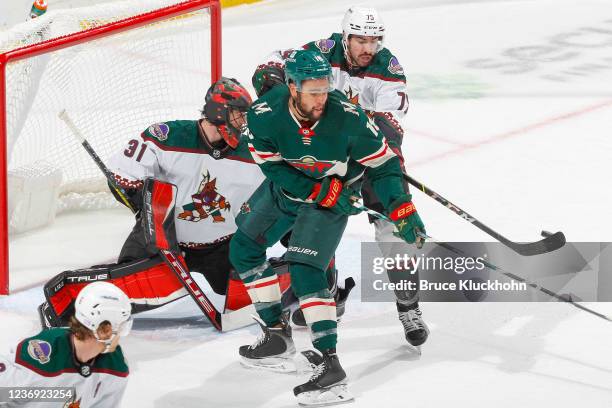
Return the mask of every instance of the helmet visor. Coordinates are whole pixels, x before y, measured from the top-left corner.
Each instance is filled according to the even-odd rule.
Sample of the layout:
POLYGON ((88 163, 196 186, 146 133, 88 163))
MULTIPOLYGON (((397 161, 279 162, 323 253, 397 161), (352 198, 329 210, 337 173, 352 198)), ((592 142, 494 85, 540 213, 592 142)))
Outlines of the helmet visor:
POLYGON ((328 93, 334 90, 333 84, 334 82, 332 73, 329 75, 324 77, 312 78, 306 78, 301 81, 298 81, 296 84, 297 91, 301 93, 316 94, 321 94, 328 93))

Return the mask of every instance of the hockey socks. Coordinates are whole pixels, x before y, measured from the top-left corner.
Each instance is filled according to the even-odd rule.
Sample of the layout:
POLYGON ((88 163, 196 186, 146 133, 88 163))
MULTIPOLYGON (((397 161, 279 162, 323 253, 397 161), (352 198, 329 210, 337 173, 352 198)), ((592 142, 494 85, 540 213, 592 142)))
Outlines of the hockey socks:
POLYGON ((292 264, 290 268, 292 280, 292 286, 299 300, 299 305, 305 319, 306 323, 310 329, 313 346, 317 349, 322 351, 328 349, 336 348, 337 338, 336 303, 330 291, 327 287, 328 283, 324 271, 319 270, 311 266, 303 264, 292 264))
POLYGON ((261 265, 255 268, 239 273, 240 277, 245 285, 248 294, 258 314, 265 324, 270 327, 274 326, 279 323, 280 316, 282 312, 281 299, 281 291, 278 277, 272 268, 268 261, 261 265))

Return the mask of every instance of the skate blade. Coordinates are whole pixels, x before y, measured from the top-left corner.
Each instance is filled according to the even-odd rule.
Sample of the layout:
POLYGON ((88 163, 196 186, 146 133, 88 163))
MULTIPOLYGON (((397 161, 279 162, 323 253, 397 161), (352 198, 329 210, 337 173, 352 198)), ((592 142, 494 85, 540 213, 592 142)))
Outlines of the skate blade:
POLYGON ((299 406, 316 407, 320 407, 336 405, 353 402, 355 399, 353 395, 348 391, 348 386, 345 384, 339 384, 323 390, 302 393, 297 396, 299 406))
POLYGON ((254 360, 242 358, 240 362, 243 367, 250 369, 254 369, 274 372, 281 373, 296 373, 297 371, 296 363, 291 359, 276 358, 260 359, 254 360))
POLYGON ((422 355, 421 345, 417 346, 414 346, 409 343, 408 342, 408 347, 411 353, 415 354, 419 356, 423 356, 422 355))

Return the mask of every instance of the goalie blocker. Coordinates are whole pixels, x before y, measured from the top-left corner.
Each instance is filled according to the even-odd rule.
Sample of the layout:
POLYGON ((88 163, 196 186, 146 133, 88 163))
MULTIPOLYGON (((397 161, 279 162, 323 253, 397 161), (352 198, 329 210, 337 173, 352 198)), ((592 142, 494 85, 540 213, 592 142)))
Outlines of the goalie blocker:
MULTIPOLYGON (((174 254, 182 266, 186 264, 178 249, 174 225, 174 197, 175 189, 173 185, 147 179, 143 189, 144 216, 140 217, 144 240, 153 255, 147 258, 116 264, 99 265, 88 268, 62 272, 46 283, 44 289, 46 301, 39 306, 41 325, 45 328, 66 326, 69 318, 74 312, 74 302, 80 290, 91 282, 108 281, 120 288, 130 298, 133 314, 157 308, 188 295, 185 281, 178 277, 176 271, 167 261, 167 252, 174 254)), ((246 308, 251 302, 245 287, 232 269, 226 267, 226 262, 220 262, 224 270, 220 270, 213 274, 203 273, 207 280, 226 279, 224 313, 246 308)), ((292 293, 288 291, 290 280, 286 263, 278 258, 269 260, 279 276, 283 293, 283 303, 288 304, 294 301, 292 293)), ((213 262, 215 257, 226 256, 229 239, 216 247, 209 255, 213 262)), ((212 281, 211 286, 217 286, 212 281)))

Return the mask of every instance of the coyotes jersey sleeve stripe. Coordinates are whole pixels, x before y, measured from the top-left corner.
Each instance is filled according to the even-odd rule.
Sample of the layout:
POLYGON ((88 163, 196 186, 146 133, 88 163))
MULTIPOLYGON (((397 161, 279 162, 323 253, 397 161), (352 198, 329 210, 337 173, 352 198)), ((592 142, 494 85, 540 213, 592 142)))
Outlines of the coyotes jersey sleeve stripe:
POLYGON ((201 149, 195 148, 191 148, 175 146, 170 146, 162 143, 155 138, 148 136, 144 133, 141 134, 142 139, 146 142, 151 142, 156 145, 160 149, 166 151, 170 151, 190 153, 196 153, 201 154, 206 153, 201 149))

